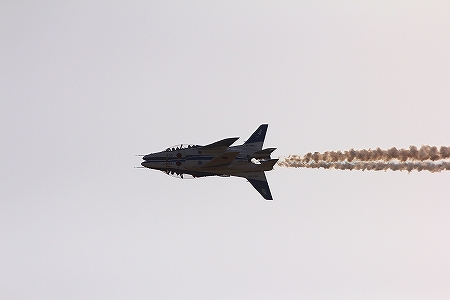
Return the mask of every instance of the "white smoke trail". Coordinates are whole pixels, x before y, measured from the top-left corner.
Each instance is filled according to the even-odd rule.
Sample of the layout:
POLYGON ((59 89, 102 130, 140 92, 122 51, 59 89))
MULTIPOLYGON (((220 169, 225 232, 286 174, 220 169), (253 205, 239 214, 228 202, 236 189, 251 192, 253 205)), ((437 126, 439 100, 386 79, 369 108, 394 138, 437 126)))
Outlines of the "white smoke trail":
POLYGON ((409 149, 398 149, 394 147, 387 150, 383 150, 379 148, 373 150, 371 149, 365 150, 367 149, 357 150, 351 149, 347 151, 327 151, 323 153, 316 152, 312 153, 310 152, 302 157, 298 157, 302 162, 307 163, 311 161, 319 162, 318 161, 334 162, 345 161, 351 162, 354 160, 370 162, 368 161, 383 161, 398 160, 402 162, 409 160, 416 161, 424 161, 428 160, 435 161, 450 158, 450 147, 442 146, 439 149, 435 146, 422 145, 419 150, 416 146, 410 146, 409 149))
POLYGON ((286 159, 278 162, 278 165, 284 167, 307 168, 322 168, 327 169, 350 170, 359 170, 366 171, 364 170, 384 171, 388 170, 397 171, 408 171, 408 173, 414 170, 420 171, 439 172, 446 170, 450 170, 450 162, 443 162, 439 163, 431 162, 397 162, 399 163, 391 162, 355 162, 351 163, 347 162, 314 162, 308 163, 290 162, 286 159))
POLYGON ((434 146, 422 145, 420 149, 414 146, 410 146, 409 149, 397 149, 394 147, 388 150, 383 150, 379 148, 366 150, 357 150, 351 149, 347 151, 329 151, 322 153, 316 152, 307 154, 303 156, 293 155, 280 159, 278 165, 284 167, 307 168, 318 168, 348 170, 376 170, 374 171, 388 170, 397 171, 397 170, 410 172, 414 170, 420 171, 424 170, 432 172, 440 172, 446 170, 450 170, 450 162, 444 160, 450 158, 450 147, 443 146, 438 149, 434 146))

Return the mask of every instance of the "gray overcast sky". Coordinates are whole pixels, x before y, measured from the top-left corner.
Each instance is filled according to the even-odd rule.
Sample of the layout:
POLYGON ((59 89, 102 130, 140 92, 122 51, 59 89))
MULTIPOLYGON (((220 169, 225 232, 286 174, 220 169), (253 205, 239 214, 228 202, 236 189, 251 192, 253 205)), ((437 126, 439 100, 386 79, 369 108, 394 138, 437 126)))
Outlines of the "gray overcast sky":
POLYGON ((437 173, 373 172, 276 168, 267 175, 275 201, 267 202, 242 178, 206 178, 182 181, 152 170, 132 168, 141 162, 135 155, 156 152, 178 143, 206 144, 227 137, 247 138, 261 123, 269 123, 265 147, 277 147, 275 157, 317 151, 417 145, 449 145, 450 77, 450 4, 442 1, 345 1, 338 4, 325 1, 272 2, 64 1, 2 1, 0 5, 0 176, 0 299, 447 299, 450 292, 450 172, 437 173))

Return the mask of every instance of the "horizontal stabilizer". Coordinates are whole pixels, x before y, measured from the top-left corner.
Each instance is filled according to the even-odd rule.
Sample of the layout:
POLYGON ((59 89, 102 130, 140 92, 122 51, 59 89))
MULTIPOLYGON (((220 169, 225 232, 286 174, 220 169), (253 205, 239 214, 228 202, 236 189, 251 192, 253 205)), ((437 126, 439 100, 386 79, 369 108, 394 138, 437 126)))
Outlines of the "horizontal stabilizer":
POLYGON ((270 154, 277 148, 268 148, 260 151, 254 152, 251 156, 251 158, 262 159, 270 159, 270 154))
POLYGON ((227 138, 202 147, 202 149, 225 149, 227 148, 237 140, 239 139, 239 137, 235 137, 233 138, 227 138))
POLYGON ((273 167, 277 162, 280 159, 276 158, 278 159, 272 159, 265 161, 261 163, 261 167, 264 171, 268 171, 273 169, 273 167))
POLYGON ((262 195, 264 199, 269 200, 273 200, 269 187, 267 181, 261 181, 249 179, 250 180, 248 180, 257 191, 262 195))
POLYGON ((221 154, 215 157, 210 161, 206 164, 201 167, 203 168, 222 167, 226 167, 232 163, 235 158, 239 155, 239 152, 229 152, 221 154))
POLYGON ((245 177, 260 194, 267 200, 273 200, 268 184, 266 177, 263 171, 259 171, 261 172, 250 172, 241 177, 245 177))
POLYGON ((273 152, 273 151, 277 149, 275 148, 268 148, 264 149, 260 151, 255 152, 254 154, 269 154, 273 152))

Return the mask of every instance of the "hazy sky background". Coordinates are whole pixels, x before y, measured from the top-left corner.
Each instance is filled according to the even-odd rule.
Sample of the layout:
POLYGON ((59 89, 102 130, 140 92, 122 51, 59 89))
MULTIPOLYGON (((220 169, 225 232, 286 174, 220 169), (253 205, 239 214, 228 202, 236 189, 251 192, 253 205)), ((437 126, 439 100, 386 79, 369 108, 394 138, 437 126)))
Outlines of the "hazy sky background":
POLYGON ((315 151, 418 146, 422 144, 449 145, 450 77, 450 4, 445 1, 350 1, 338 3, 326 1, 272 2, 64 1, 2 1, 0 5, 0 177, 0 299, 448 299, 450 292, 450 173, 349 171, 277 168, 266 175, 275 201, 266 201, 243 178, 176 179, 153 170, 132 168, 141 162, 135 155, 155 152, 180 143, 207 144, 226 137, 240 136, 244 141, 261 123, 269 123, 265 147, 277 147, 274 157, 315 151))

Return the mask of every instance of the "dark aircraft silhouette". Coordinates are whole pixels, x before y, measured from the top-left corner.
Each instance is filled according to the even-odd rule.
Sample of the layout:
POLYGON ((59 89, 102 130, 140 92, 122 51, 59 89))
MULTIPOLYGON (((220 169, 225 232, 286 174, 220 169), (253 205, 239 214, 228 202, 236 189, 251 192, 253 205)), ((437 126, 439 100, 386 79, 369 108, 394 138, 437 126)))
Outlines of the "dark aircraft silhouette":
POLYGON ((273 200, 264 171, 272 170, 274 165, 279 159, 271 159, 270 154, 277 148, 269 148, 262 150, 263 144, 268 126, 267 124, 262 124, 257 129, 243 145, 231 146, 238 138, 238 137, 224 139, 205 146, 195 145, 177 145, 160 152, 148 154, 144 156, 141 165, 146 168, 159 170, 171 175, 181 178, 193 178, 212 176, 233 176, 246 178, 259 193, 267 200, 273 200))

